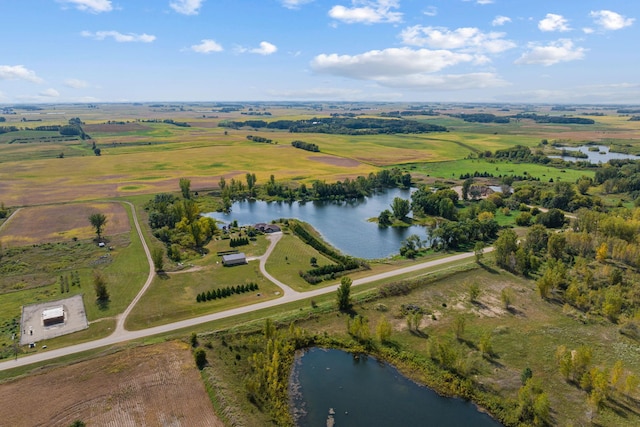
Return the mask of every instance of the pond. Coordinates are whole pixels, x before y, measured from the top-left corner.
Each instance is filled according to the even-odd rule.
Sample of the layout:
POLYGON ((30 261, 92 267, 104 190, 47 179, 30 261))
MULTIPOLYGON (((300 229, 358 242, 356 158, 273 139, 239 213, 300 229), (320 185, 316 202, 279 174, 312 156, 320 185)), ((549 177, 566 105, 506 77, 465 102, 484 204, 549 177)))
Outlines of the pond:
POLYGON ((563 148, 569 151, 578 151, 589 156, 586 158, 579 158, 571 156, 550 155, 549 158, 560 158, 567 161, 587 161, 592 164, 605 163, 612 159, 625 159, 638 160, 640 157, 635 155, 611 152, 608 146, 582 145, 584 146, 572 147, 556 147, 561 149, 563 148))
POLYGON ((251 201, 241 201, 233 203, 230 214, 215 212, 204 214, 227 224, 236 219, 241 226, 285 218, 295 218, 311 224, 323 237, 329 243, 347 255, 368 259, 385 258, 397 253, 403 240, 412 234, 418 234, 423 240, 426 236, 425 227, 413 226, 405 228, 381 228, 376 223, 368 222, 369 218, 376 217, 385 209, 391 210, 390 206, 395 196, 410 200, 411 190, 390 189, 369 197, 347 202, 310 202, 302 203, 251 201))
POLYGON ((403 376, 393 366, 381 362, 370 356, 361 356, 357 359, 351 354, 340 350, 311 348, 298 358, 292 372, 290 388, 292 397, 291 402, 297 425, 301 427, 317 427, 330 425, 327 421, 330 415, 336 427, 343 426, 366 426, 370 427, 404 426, 497 427, 502 425, 485 413, 480 412, 472 403, 461 399, 443 397, 426 387, 419 385, 403 376))

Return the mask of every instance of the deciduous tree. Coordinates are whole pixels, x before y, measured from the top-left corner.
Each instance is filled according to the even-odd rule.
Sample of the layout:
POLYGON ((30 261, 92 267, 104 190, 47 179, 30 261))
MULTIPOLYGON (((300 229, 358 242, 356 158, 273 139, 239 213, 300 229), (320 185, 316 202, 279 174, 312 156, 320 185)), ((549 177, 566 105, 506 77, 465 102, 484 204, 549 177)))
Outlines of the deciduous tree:
POLYGON ((154 266, 156 272, 160 272, 163 271, 164 265, 164 250, 160 247, 154 247, 151 251, 151 255, 154 266))
POLYGON ((180 188, 182 195, 184 199, 190 199, 191 197, 191 193, 190 188, 191 182, 189 179, 185 178, 180 178, 179 183, 180 188))
POLYGON ((99 303, 105 303, 109 301, 110 297, 107 287, 106 282, 101 272, 96 270, 94 273, 94 289, 96 293, 96 298, 99 303))
POLYGON ((350 292, 352 281, 349 277, 344 276, 341 280, 341 283, 337 290, 337 305, 339 310, 343 311, 347 311, 351 309, 352 305, 351 301, 350 292))
POLYGON ((100 240, 102 236, 102 232, 107 222, 107 219, 105 215, 101 213, 93 213, 88 218, 90 223, 94 228, 97 235, 98 240, 100 240))

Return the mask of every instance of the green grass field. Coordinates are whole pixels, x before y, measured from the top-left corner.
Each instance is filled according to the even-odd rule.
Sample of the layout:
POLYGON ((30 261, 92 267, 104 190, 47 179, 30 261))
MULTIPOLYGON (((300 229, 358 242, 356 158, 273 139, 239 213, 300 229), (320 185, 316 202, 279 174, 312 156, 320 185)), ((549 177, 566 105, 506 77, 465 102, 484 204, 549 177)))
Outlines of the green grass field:
POLYGON ((591 170, 579 170, 567 168, 558 168, 553 166, 536 164, 522 163, 513 163, 502 161, 492 161, 484 159, 462 159, 449 162, 426 163, 406 165, 405 166, 410 173, 419 173, 434 178, 438 178, 446 180, 458 180, 460 176, 466 173, 472 174, 476 171, 480 173, 486 172, 493 175, 497 180, 501 176, 515 175, 522 176, 529 175, 536 178, 539 178, 541 182, 548 182, 551 178, 555 182, 559 181, 574 182, 579 178, 583 176, 593 177, 595 173, 591 170))

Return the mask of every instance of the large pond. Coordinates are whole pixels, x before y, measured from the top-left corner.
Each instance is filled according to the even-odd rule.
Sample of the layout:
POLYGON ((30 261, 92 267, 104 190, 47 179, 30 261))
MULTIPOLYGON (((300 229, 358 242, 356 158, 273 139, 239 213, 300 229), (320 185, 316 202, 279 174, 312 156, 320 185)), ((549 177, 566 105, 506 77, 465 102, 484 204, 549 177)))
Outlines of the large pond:
POLYGON ((385 209, 391 210, 390 205, 395 197, 410 199, 411 190, 391 189, 369 197, 347 202, 310 202, 302 203, 251 201, 234 202, 230 214, 214 212, 205 215, 227 223, 237 220, 240 225, 255 224, 281 218, 295 218, 309 223, 332 245, 344 253, 356 257, 368 259, 385 258, 398 252, 402 241, 412 234, 417 234, 422 238, 426 238, 425 227, 413 226, 406 228, 380 228, 377 224, 368 221, 371 217, 376 217, 385 209))
POLYGON ((323 427, 329 425, 327 421, 330 414, 336 427, 345 426, 362 426, 375 427, 402 426, 497 427, 502 425, 486 414, 481 412, 470 402, 455 398, 442 397, 430 389, 419 385, 403 376, 392 366, 386 363, 382 363, 372 357, 360 357, 356 359, 352 354, 338 350, 311 348, 298 358, 293 370, 291 383, 292 397, 291 403, 297 420, 297 425, 301 427, 323 427))
POLYGON ((587 161, 592 164, 605 163, 612 159, 627 159, 638 160, 640 157, 635 155, 612 152, 610 151, 609 147, 605 146, 583 145, 585 146, 571 147, 564 147, 568 152, 573 151, 578 151, 587 155, 587 158, 581 158, 570 156, 550 155, 549 158, 560 158, 569 161, 587 161))

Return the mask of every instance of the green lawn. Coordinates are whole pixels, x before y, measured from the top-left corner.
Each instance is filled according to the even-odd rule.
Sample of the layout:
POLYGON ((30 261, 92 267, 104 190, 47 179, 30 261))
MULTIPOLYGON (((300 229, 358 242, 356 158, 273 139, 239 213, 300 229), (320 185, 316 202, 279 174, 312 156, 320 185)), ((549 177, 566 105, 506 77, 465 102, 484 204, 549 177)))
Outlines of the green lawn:
POLYGON ((329 282, 312 285, 307 282, 299 275, 299 271, 305 271, 313 268, 310 263, 311 257, 315 257, 319 266, 336 264, 334 262, 300 240, 297 236, 289 234, 284 234, 269 258, 266 264, 266 268, 269 273, 282 282, 299 291, 306 291, 318 287, 327 286, 329 282))
POLYGON ((525 176, 525 173, 540 179, 541 182, 548 182, 551 178, 555 182, 559 181, 574 182, 580 177, 585 176, 594 177, 594 172, 590 170, 578 170, 566 168, 558 168, 546 165, 526 163, 512 163, 495 160, 490 161, 483 159, 465 159, 446 162, 422 163, 416 163, 404 166, 411 173, 420 173, 431 177, 452 180, 457 180, 462 175, 468 173, 473 175, 475 171, 481 173, 486 172, 493 175, 497 181, 500 176, 511 175, 525 176))
MULTIPOLYGON (((135 330, 146 328, 211 313, 227 310, 235 307, 244 306, 271 299, 277 298, 282 295, 280 288, 268 281, 260 274, 258 261, 252 261, 248 264, 230 267, 225 267, 220 263, 211 266, 197 267, 191 271, 178 272, 156 277, 150 287, 133 310, 127 320, 126 328, 135 330), (200 303, 196 302, 196 298, 199 293, 248 283, 253 281, 259 285, 259 290, 200 303)), ((220 258, 216 257, 219 262, 220 258)))

